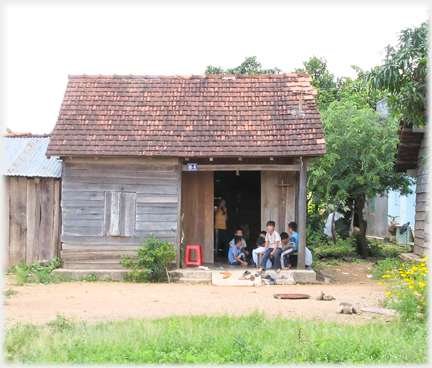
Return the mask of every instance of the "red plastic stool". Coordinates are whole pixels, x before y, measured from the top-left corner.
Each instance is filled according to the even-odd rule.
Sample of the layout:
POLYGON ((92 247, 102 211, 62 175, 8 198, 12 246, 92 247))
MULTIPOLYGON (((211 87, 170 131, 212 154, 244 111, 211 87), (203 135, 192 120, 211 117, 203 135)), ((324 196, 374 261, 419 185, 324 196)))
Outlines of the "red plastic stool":
POLYGON ((185 252, 185 267, 187 267, 190 265, 203 266, 202 251, 201 245, 186 245, 185 252), (191 250, 195 250, 196 252, 196 260, 191 260, 191 250))

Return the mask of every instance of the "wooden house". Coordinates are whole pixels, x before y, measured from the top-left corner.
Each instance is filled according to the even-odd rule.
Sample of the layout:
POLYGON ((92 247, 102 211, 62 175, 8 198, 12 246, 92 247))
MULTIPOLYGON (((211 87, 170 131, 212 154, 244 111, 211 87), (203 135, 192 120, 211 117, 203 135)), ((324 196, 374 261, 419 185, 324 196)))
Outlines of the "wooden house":
POLYGON ((288 222, 297 220, 300 232, 299 268, 304 268, 304 258, 306 211, 306 180, 308 159, 326 154, 322 125, 310 76, 302 73, 273 75, 135 76, 70 76, 55 129, 52 134, 47 153, 63 159, 61 256, 64 269, 112 269, 121 267, 118 263, 123 254, 134 254, 142 244, 142 238, 153 232, 159 239, 172 242, 179 250, 181 212, 185 212, 183 223, 186 244, 202 244, 204 262, 214 263, 214 206, 220 190, 232 198, 227 204, 231 219, 248 224, 252 244, 268 220, 275 220, 278 232, 287 231, 288 222), (241 182, 236 188, 221 184, 241 182))
POLYGON ((11 133, 2 137, 4 150, 4 168, 3 172, 5 188, 4 198, 6 246, 4 256, 6 269, 24 259, 28 265, 36 261, 49 261, 60 255, 60 187, 62 166, 56 157, 46 158, 46 150, 50 139, 49 135, 33 135, 29 133, 11 133))
POLYGON ((429 173, 428 155, 429 125, 425 124, 423 128, 407 124, 403 119, 400 124, 398 150, 396 155, 395 172, 404 172, 409 175, 417 178, 416 189, 415 219, 414 234, 414 245, 412 250, 415 255, 429 254, 430 220, 428 216, 430 206, 428 197, 429 173))

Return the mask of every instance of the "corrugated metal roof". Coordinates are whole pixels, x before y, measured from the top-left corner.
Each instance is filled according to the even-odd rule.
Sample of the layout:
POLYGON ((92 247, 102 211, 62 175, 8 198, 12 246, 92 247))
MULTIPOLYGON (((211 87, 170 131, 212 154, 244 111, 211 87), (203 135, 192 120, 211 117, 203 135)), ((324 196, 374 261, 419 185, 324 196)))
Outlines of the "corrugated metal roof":
POLYGON ((45 155, 46 153, 50 137, 37 137, 21 138, 3 137, 3 145, 5 161, 3 174, 7 176, 45 177, 52 177, 57 178, 61 177, 62 171, 62 166, 56 155, 49 158, 45 155))

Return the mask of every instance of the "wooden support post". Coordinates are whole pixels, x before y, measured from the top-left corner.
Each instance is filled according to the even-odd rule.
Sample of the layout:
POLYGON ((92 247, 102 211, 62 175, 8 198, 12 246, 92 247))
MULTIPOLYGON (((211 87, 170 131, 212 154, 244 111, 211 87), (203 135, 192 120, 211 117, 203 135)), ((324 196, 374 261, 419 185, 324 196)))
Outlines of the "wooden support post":
POLYGON ((298 250, 298 258, 297 269, 305 270, 305 258, 306 236, 306 227, 307 205, 307 158, 300 157, 300 168, 299 191, 299 198, 298 203, 299 207, 298 211, 299 215, 298 228, 299 239, 298 250))
POLYGON ((178 166, 176 166, 176 175, 178 175, 178 179, 179 187, 177 195, 178 200, 177 205, 177 220, 176 243, 176 261, 175 259, 176 268, 179 269, 181 263, 180 258, 182 253, 180 252, 181 242, 181 231, 182 221, 181 217, 182 201, 182 187, 181 189, 182 181, 182 169, 180 160, 179 159, 178 166))

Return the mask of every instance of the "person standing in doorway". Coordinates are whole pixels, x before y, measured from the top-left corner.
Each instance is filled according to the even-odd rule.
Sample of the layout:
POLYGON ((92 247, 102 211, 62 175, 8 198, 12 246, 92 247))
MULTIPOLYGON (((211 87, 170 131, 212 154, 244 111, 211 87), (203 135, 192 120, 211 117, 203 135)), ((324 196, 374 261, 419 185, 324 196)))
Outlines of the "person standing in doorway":
POLYGON ((215 247, 216 257, 220 257, 219 246, 220 242, 224 245, 225 255, 228 256, 229 248, 229 242, 227 228, 226 223, 228 219, 226 203, 225 199, 219 199, 218 206, 214 209, 215 213, 215 247))

